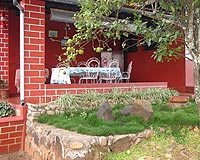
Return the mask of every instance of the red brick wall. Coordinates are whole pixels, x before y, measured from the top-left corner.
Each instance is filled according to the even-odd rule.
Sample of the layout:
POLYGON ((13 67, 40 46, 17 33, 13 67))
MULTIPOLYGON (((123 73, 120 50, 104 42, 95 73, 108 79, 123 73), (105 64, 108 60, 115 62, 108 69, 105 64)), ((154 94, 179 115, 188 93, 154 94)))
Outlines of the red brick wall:
POLYGON ((3 154, 15 152, 24 149, 24 145, 26 133, 26 125, 27 117, 26 119, 27 111, 27 107, 20 106, 16 106, 14 107, 20 111, 20 115, 18 116, 2 118, 0 118, 0 154, 3 154))
MULTIPOLYGON (((8 30, 7 28, 5 29, 0 29, 0 77, 3 79, 8 81, 9 80, 8 71, 8 30)), ((4 8, 0 8, 0 12, 4 11, 3 10, 5 11, 5 15, 7 18, 8 20, 8 11, 3 9, 4 8)))
POLYGON ((45 77, 44 79, 45 49, 45 1, 33 0, 23 0, 22 3, 24 3, 25 15, 25 68, 25 73, 24 71, 25 79, 25 102, 29 102, 29 99, 35 100, 33 101, 39 102, 39 96, 42 95, 44 96, 44 90, 43 92, 45 77))

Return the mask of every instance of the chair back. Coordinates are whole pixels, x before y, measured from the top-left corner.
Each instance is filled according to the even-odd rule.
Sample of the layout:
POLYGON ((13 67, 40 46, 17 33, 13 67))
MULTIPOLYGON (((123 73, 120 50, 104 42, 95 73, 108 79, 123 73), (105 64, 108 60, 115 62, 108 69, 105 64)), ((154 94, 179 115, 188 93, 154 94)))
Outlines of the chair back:
POLYGON ((100 60, 99 59, 95 57, 92 57, 88 59, 86 63, 87 65, 87 67, 100 67, 100 60))
POLYGON ((119 61, 116 59, 111 59, 113 60, 109 60, 108 63, 108 67, 112 68, 117 67, 119 67, 119 61))
POLYGON ((87 67, 87 63, 85 61, 81 61, 79 62, 78 62, 77 66, 80 67, 87 67))
POLYGON ((67 64, 63 62, 59 62, 56 66, 56 68, 67 67, 69 66, 67 64))

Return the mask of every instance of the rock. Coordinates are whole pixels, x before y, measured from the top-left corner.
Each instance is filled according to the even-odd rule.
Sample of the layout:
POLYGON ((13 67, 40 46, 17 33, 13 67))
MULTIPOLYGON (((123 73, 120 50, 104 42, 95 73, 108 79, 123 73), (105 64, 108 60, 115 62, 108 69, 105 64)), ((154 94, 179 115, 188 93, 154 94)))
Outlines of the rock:
POLYGON ((77 142, 74 142, 70 143, 70 148, 74 150, 78 150, 83 148, 83 143, 77 142))
POLYGON ((107 101, 106 101, 102 103, 97 113, 97 118, 101 119, 105 121, 109 121, 112 120, 112 109, 107 101))
POLYGON ((33 135, 34 139, 34 143, 37 145, 39 145, 39 137, 38 136, 34 131, 33 135))
POLYGON ((63 150, 62 142, 60 137, 56 136, 55 138, 55 142, 53 146, 53 150, 55 154, 56 159, 57 158, 60 158, 62 156, 63 150))
POLYGON ((129 136, 120 136, 114 140, 112 145, 110 146, 110 150, 113 152, 119 152, 124 151, 130 148, 131 144, 131 140, 129 136))
POLYGON ((153 110, 150 102, 146 100, 135 100, 135 103, 134 101, 133 105, 128 106, 124 107, 121 111, 122 115, 127 116, 139 116, 143 118, 145 120, 150 120, 153 114, 153 110))
POLYGON ((124 107, 121 111, 121 114, 124 116, 130 116, 131 115, 132 107, 133 106, 128 106, 124 107))
POLYGON ((106 146, 107 144, 107 138, 105 137, 99 137, 99 142, 101 146, 106 146))
POLYGON ((166 129, 162 127, 160 129, 159 127, 159 131, 162 133, 165 133, 166 131, 166 129))
POLYGON ((38 117, 40 114, 40 112, 33 112, 32 115, 34 117, 38 117))
POLYGON ((50 110, 49 111, 48 109, 47 114, 51 115, 55 115, 55 112, 50 110))

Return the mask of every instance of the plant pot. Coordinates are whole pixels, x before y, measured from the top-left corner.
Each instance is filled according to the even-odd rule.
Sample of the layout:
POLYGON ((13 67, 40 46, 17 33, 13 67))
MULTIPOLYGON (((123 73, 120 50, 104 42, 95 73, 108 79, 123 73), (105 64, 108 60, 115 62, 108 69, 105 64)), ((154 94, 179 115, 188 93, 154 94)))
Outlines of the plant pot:
POLYGON ((3 99, 7 99, 9 96, 9 89, 1 89, 0 92, 1 90, 0 94, 1 92, 1 98, 3 99))

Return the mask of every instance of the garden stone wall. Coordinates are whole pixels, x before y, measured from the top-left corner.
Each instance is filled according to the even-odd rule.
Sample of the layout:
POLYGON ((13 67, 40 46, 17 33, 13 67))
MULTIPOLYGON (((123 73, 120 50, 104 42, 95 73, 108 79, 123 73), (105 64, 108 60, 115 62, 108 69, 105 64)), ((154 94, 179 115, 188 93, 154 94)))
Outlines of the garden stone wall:
POLYGON ((110 136, 92 136, 80 134, 61 129, 56 128, 52 126, 36 123, 38 115, 47 113, 52 115, 62 113, 64 110, 53 103, 33 104, 27 104, 28 108, 27 121, 27 134, 25 144, 25 149, 34 160, 68 160, 98 160, 103 159, 104 153, 109 152, 118 152, 126 150, 152 135, 152 130, 145 130, 144 132, 137 134, 118 135, 110 136))

